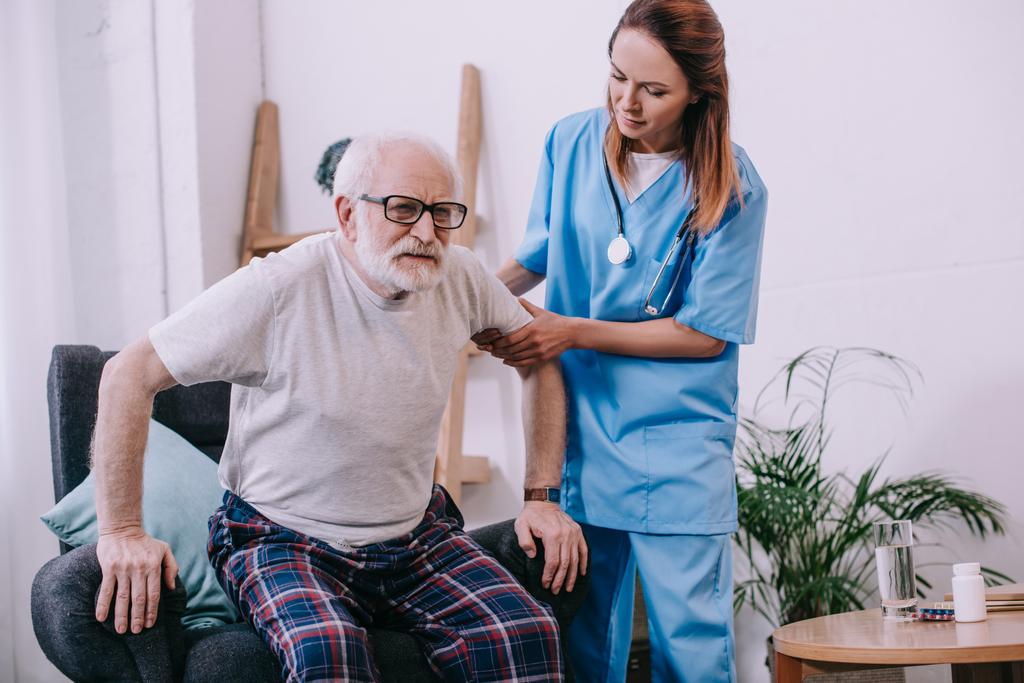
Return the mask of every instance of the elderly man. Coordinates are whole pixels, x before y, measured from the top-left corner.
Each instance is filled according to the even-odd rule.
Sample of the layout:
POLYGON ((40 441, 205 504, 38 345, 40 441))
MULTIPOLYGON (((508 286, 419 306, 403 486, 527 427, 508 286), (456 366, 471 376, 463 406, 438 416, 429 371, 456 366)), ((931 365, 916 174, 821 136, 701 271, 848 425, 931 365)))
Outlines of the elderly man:
MULTIPOLYGON (((210 520, 209 554, 226 591, 279 659, 287 680, 377 680, 364 626, 381 621, 417 635, 433 667, 446 681, 557 680, 563 671, 556 620, 462 530, 458 512, 432 479, 437 434, 459 350, 480 330, 493 327, 509 334, 532 318, 467 249, 448 245, 450 232, 462 224, 467 208, 457 202, 457 175, 449 157, 432 142, 412 137, 369 136, 356 139, 339 163, 334 182, 338 231, 305 239, 282 252, 258 259, 220 282, 112 358, 103 371, 94 450, 100 536, 96 552, 104 575, 95 616, 103 622, 113 608, 117 631, 137 633, 155 623, 161 576, 170 584, 177 569, 168 545, 144 533, 140 513, 142 458, 154 394, 173 385, 222 380, 233 383, 229 433, 218 471, 226 498, 210 520)), ((524 551, 535 553, 533 535, 545 541, 545 576, 553 590, 570 589, 588 557, 580 529, 544 491, 560 486, 565 425, 564 394, 558 365, 550 363, 522 371, 527 454, 526 503, 515 525, 524 551)))

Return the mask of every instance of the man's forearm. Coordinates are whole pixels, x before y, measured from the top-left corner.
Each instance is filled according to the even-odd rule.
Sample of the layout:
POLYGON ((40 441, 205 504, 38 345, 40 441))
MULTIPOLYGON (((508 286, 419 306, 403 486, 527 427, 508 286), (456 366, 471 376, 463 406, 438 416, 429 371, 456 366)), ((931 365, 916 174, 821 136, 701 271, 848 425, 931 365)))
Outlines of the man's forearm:
POLYGON ((152 409, 153 395, 139 388, 120 372, 105 372, 100 388, 99 406, 93 444, 93 469, 95 478, 97 515, 100 534, 142 527, 141 502, 144 452, 148 434, 148 422, 152 409))
POLYGON ((527 453, 525 488, 559 487, 561 482, 566 436, 566 408, 564 386, 559 362, 555 359, 519 370, 523 380, 523 418, 527 453))
MULTIPOLYGON (((559 362, 556 358, 519 369, 524 385, 524 402, 523 409, 527 454, 525 488, 560 487, 566 442, 566 407, 564 386, 559 362)), ((535 558, 539 550, 536 539, 542 539, 544 566, 540 584, 557 595, 563 587, 569 591, 573 590, 578 573, 585 573, 589 562, 588 550, 581 528, 557 503, 544 500, 524 501, 523 508, 514 525, 520 546, 528 557, 535 558)))
POLYGON ((146 337, 129 345, 106 364, 101 377, 97 421, 94 435, 92 456, 96 490, 96 503, 99 533, 104 534, 142 527, 141 505, 144 455, 154 398, 157 392, 176 384, 146 337))

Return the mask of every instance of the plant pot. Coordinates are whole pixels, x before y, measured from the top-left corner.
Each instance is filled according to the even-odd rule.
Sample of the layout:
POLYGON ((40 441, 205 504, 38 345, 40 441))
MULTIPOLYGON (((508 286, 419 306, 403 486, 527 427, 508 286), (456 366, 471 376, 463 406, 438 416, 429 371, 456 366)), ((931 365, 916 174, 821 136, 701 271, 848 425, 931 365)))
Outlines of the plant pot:
MULTIPOLYGON (((905 683, 906 679, 904 667, 873 669, 866 670, 818 674, 809 676, 804 680, 810 683, 905 683)), ((775 668, 775 653, 772 636, 766 639, 767 657, 766 665, 769 667, 771 683, 776 683, 775 668)))

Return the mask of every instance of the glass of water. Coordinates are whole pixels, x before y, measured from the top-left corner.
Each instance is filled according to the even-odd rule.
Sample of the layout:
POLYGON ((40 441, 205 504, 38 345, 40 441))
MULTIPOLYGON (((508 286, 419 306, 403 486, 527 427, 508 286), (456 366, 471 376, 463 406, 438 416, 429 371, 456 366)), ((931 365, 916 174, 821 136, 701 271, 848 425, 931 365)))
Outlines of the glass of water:
POLYGON ((906 520, 879 522, 874 524, 875 556, 883 616, 886 620, 909 621, 917 609, 917 599, 914 564, 912 553, 913 542, 911 521, 906 520))

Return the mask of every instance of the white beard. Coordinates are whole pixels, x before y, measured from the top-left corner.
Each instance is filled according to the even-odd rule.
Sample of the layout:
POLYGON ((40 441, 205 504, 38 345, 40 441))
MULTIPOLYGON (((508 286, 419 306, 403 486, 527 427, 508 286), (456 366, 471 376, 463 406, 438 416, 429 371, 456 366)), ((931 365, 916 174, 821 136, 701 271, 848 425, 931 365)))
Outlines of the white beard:
POLYGON ((357 224, 357 237, 354 247, 360 263, 368 275, 389 290, 395 296, 402 292, 419 292, 429 290, 438 284, 446 267, 446 249, 441 243, 436 241, 427 245, 411 235, 406 235, 388 248, 383 244, 379 233, 364 227, 367 223, 360 220, 357 224), (409 254, 432 257, 434 262, 398 258, 404 254, 409 254))

